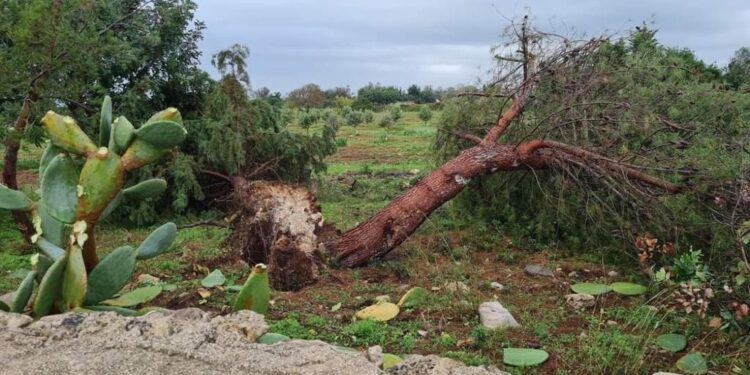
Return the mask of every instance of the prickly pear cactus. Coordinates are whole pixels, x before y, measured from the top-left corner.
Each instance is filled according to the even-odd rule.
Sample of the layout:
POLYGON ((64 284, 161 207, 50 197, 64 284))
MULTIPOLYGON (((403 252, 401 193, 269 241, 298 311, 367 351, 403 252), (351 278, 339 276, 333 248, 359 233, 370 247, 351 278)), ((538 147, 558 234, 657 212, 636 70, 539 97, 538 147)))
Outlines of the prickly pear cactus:
POLYGON ((40 200, 35 203, 22 192, 0 185, 0 208, 26 212, 32 217, 36 232, 32 239, 41 252, 32 258, 33 269, 23 281, 16 292, 14 302, 8 308, 15 312, 30 312, 36 316, 72 310, 88 311, 111 310, 129 314, 137 312, 122 307, 106 306, 106 302, 116 296, 134 273, 136 260, 154 257, 169 249, 176 238, 176 226, 170 222, 155 230, 138 248, 123 246, 112 251, 100 262, 98 258, 94 232, 97 222, 113 211, 124 200, 137 201, 162 194, 166 188, 166 181, 159 179, 148 180, 126 187, 128 173, 159 159, 184 140, 186 134, 179 111, 171 108, 158 112, 138 129, 123 116, 113 119, 111 98, 106 97, 102 105, 98 145, 93 142, 71 117, 49 112, 42 118, 42 124, 51 142, 43 154, 40 163, 40 200))

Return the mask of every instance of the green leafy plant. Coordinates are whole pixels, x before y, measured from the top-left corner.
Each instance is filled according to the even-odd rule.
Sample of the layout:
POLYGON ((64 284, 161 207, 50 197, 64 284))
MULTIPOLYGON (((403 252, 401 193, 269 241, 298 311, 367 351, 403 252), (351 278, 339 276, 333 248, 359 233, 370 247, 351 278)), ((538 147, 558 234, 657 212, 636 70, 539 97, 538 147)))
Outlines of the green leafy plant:
POLYGON ((176 238, 176 225, 168 223, 155 230, 137 249, 130 246, 119 247, 99 261, 93 228, 125 200, 139 200, 163 194, 167 182, 157 179, 144 181, 129 187, 125 187, 130 173, 162 157, 186 138, 179 110, 169 108, 155 114, 137 130, 124 116, 113 120, 111 99, 106 97, 102 105, 98 146, 85 133, 71 117, 59 115, 51 111, 42 118, 42 124, 51 142, 44 152, 40 161, 41 199, 35 203, 22 192, 0 186, 0 208, 26 212, 33 218, 35 233, 31 239, 41 251, 31 259, 33 268, 17 289, 11 310, 20 313, 25 312, 33 295, 31 311, 37 317, 76 309, 93 310, 110 310, 125 313, 136 313, 127 309, 155 298, 161 291, 161 287, 155 286, 137 289, 116 297, 133 274, 136 260, 154 257, 169 249, 176 238))
POLYGON ((678 256, 675 260, 672 269, 675 281, 680 282, 693 282, 697 285, 707 281, 708 272, 708 268, 703 261, 703 255, 701 250, 692 250, 691 250, 678 256))

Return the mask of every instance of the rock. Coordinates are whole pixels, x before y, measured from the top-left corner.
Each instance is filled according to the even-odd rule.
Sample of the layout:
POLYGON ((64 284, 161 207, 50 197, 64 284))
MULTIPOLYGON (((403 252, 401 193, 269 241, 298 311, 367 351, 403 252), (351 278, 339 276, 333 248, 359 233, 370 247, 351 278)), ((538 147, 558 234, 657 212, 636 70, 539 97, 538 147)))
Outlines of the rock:
POLYGON ((455 281, 453 282, 449 282, 444 285, 444 288, 449 292, 454 293, 458 293, 467 294, 470 292, 470 288, 463 282, 459 281, 455 281))
POLYGON ((366 358, 372 363, 379 368, 381 368, 383 363, 383 352, 381 346, 377 345, 371 347, 364 353, 366 358))
POLYGON ((428 331, 424 330, 417 330, 417 333, 422 337, 426 337, 428 335, 428 331))
POLYGON ((33 322, 33 319, 29 316, 21 314, 13 313, 2 313, 0 316, 0 330, 4 329, 13 330, 21 328, 33 322))
MULTIPOLYGON (((254 343, 268 329, 261 315, 246 310, 231 315, 211 317, 207 314, 197 314, 194 310, 189 313, 171 313, 155 312, 139 317, 125 317, 112 313, 70 313, 45 317, 20 329, 0 329, 0 361, 3 365, 3 375, 67 373, 86 374, 124 373, 135 374, 309 374, 355 373, 363 375, 378 374, 378 368, 361 356, 338 352, 333 346, 317 341, 302 341, 294 340, 270 346, 254 343)), ((0 313, 0 327, 17 318, 17 314, 0 313)))
POLYGON ((496 301, 492 301, 490 302, 485 302, 480 305, 478 309, 481 323, 484 327, 492 329, 501 328, 506 328, 519 327, 520 325, 506 308, 496 301))
POLYGON ((593 306, 595 302, 595 298, 593 295, 582 293, 576 293, 572 294, 567 294, 565 297, 567 305, 575 309, 579 309, 581 308, 593 306))
MULTIPOLYGON (((292 340, 271 345, 257 344, 256 340, 268 330, 262 316, 250 311, 244 311, 224 316, 216 316, 194 308, 175 311, 155 311, 139 317, 124 317, 111 312, 83 313, 69 313, 45 317, 35 321, 24 315, 0 312, 0 361, 3 375, 73 373, 81 375, 118 374, 164 374, 197 375, 258 374, 263 375, 308 374, 312 375, 343 374, 372 375, 381 374, 382 350, 378 347, 370 348, 364 356, 358 352, 345 351, 320 341, 292 340)), ((456 361, 435 356, 409 356, 406 361, 387 372, 391 374, 414 375, 490 375, 507 374, 490 367, 468 367, 456 361)))
POLYGON ((0 296, 0 301, 5 303, 5 304, 9 306, 13 304, 12 303, 15 297, 15 292, 10 292, 0 296))
POLYGON ((138 283, 149 284, 157 284, 161 281, 158 277, 148 274, 139 274, 137 277, 137 281, 138 283))
POLYGON ((494 290, 499 292, 503 292, 506 289, 504 285, 497 282, 492 282, 490 285, 490 287, 494 290))
POLYGON ((541 265, 536 264, 527 265, 524 269, 525 273, 531 276, 546 277, 553 277, 554 273, 550 270, 541 265))
POLYGON ((570 271, 572 272, 568 273, 568 277, 570 278, 574 278, 578 276, 578 273, 575 271, 570 271))
POLYGON ((610 277, 618 277, 619 275, 620 274, 616 271, 612 270, 613 271, 610 271, 606 274, 610 277))
POLYGON ((509 373, 501 371, 494 367, 484 366, 468 367, 454 360, 446 358, 442 358, 435 355, 421 356, 423 355, 409 355, 400 364, 388 370, 388 374, 411 375, 509 375, 509 373))

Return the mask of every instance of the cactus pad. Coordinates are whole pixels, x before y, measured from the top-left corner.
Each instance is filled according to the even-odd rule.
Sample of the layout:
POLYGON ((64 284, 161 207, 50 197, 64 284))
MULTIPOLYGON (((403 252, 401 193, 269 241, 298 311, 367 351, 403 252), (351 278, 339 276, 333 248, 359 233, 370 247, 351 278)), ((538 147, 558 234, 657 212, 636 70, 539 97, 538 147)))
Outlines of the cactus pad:
POLYGON ((78 199, 77 192, 77 186, 79 177, 77 168, 73 160, 65 154, 58 154, 50 163, 45 170, 41 185, 42 204, 47 213, 52 217, 64 223, 71 223, 75 220, 76 208, 78 199))
POLYGON ((114 250, 99 262, 96 267, 92 270, 88 278, 88 288, 85 300, 85 304, 88 306, 96 304, 113 296, 123 288, 134 272, 136 263, 136 253, 135 249, 129 246, 123 246, 114 250))

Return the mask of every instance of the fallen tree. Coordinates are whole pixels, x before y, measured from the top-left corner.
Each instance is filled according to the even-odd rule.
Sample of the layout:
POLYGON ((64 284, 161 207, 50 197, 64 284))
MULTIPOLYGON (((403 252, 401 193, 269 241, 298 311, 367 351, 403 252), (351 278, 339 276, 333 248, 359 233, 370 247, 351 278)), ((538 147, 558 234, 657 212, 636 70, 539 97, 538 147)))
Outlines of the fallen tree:
POLYGON ((643 172, 639 167, 574 145, 540 138, 517 143, 503 143, 503 137, 534 100, 535 87, 567 65, 586 70, 591 57, 606 40, 598 39, 576 42, 557 36, 532 31, 525 20, 513 30, 517 38, 516 49, 510 56, 497 56, 501 60, 515 64, 508 73, 495 81, 496 92, 475 94, 507 97, 509 105, 482 137, 457 132, 453 135, 475 144, 428 175, 374 216, 343 234, 333 233, 324 226, 313 196, 296 188, 283 189, 259 182, 250 183, 239 177, 232 177, 236 203, 241 209, 234 217, 230 244, 240 249, 248 262, 268 262, 273 288, 280 290, 294 290, 314 282, 324 264, 347 267, 359 267, 385 255, 407 239, 432 212, 462 191, 472 179, 492 173, 521 170, 531 171, 558 168, 578 168, 608 179, 604 182, 621 181, 635 189, 647 190, 654 188, 664 193, 672 194, 680 192, 681 187, 671 182, 643 172), (300 213, 306 214, 311 220, 300 220, 300 213), (553 42, 542 43, 551 36, 553 42), (301 230, 301 222, 307 230, 301 230))

